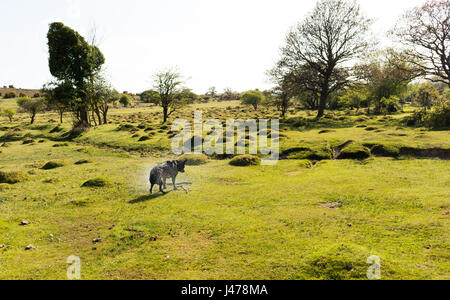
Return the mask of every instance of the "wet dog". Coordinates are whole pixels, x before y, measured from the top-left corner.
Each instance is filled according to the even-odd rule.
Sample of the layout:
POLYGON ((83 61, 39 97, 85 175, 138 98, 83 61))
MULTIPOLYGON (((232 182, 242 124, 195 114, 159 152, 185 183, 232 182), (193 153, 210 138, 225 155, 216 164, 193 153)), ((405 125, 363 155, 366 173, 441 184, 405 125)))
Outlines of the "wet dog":
POLYGON ((150 182, 151 186, 150 190, 150 194, 153 194, 153 188, 155 185, 159 185, 161 193, 166 194, 165 189, 167 189, 166 183, 167 179, 171 178, 174 186, 174 190, 177 190, 176 183, 176 178, 179 173, 185 173, 185 167, 187 160, 176 160, 174 161, 168 161, 158 165, 153 168, 150 174, 150 182))

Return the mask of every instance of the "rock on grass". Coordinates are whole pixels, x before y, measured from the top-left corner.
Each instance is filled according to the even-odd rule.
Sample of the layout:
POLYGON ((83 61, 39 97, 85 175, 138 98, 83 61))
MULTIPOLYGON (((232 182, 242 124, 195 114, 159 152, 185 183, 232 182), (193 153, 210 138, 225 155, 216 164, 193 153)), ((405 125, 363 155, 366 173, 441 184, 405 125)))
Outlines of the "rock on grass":
POLYGON ((65 163, 61 161, 49 161, 51 162, 47 162, 42 168, 44 170, 50 170, 62 167, 66 164, 65 163))
POLYGON ((22 172, 16 171, 9 171, 11 172, 5 171, 0 171, 0 183, 11 184, 15 184, 23 181, 26 179, 26 175, 22 172))
POLYGON ((182 156, 181 155, 180 160, 184 160, 185 159, 187 160, 186 165, 191 166, 197 166, 207 164, 209 160, 207 156, 203 154, 186 154, 182 156))
POLYGON ((92 179, 85 182, 82 186, 83 187, 93 188, 100 187, 104 187, 110 185, 111 183, 108 179, 100 177, 98 178, 92 179))
POLYGON ((230 165, 235 166, 243 167, 250 166, 257 166, 261 164, 261 160, 259 157, 250 155, 242 155, 234 158, 230 161, 230 165))

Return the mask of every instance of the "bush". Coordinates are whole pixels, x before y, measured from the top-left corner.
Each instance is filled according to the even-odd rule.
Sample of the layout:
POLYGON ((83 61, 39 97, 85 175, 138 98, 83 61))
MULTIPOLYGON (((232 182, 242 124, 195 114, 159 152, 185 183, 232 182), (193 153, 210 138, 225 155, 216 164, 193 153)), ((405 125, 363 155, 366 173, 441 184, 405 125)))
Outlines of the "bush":
POLYGON ((14 109, 8 108, 0 111, 0 115, 8 118, 11 123, 13 120, 14 115, 15 117, 16 111, 14 109))
POLYGON ((66 164, 65 163, 61 161, 49 161, 51 162, 47 162, 42 168, 44 170, 50 170, 62 167, 66 164))
POLYGON ((358 144, 352 143, 341 151, 337 157, 337 159, 366 159, 370 157, 371 156, 371 152, 368 148, 358 144))
POLYGON ((242 95, 241 100, 242 104, 246 105, 250 105, 254 107, 255 110, 257 110, 259 105, 265 101, 265 97, 263 93, 257 90, 253 91, 250 91, 246 92, 242 95))
POLYGON ((107 186, 111 184, 109 180, 101 177, 93 179, 92 179, 85 182, 82 186, 83 187, 103 187, 107 186))
POLYGON ((127 95, 122 95, 119 100, 119 103, 123 105, 124 107, 128 107, 131 103, 131 100, 129 96, 127 95))
POLYGON ((261 164, 261 160, 259 157, 250 155, 242 155, 234 158, 230 161, 230 165, 235 166, 243 167, 248 166, 257 166, 261 164))
POLYGON ((13 184, 15 184, 23 181, 27 178, 26 177, 24 174, 24 173, 16 171, 9 172, 5 171, 0 171, 0 183, 13 184))
POLYGON ((182 156, 181 155, 180 160, 184 160, 185 159, 187 160, 186 165, 191 166, 197 166, 202 165, 208 163, 209 160, 207 156, 203 154, 186 154, 182 156))
POLYGON ((9 99, 16 98, 17 96, 16 92, 12 91, 13 92, 6 92, 4 96, 5 99, 9 99))
POLYGON ((446 101, 446 102, 436 108, 430 112, 426 112, 422 110, 421 111, 417 111, 410 117, 405 118, 405 122, 407 126, 423 126, 436 129, 439 128, 443 128, 450 127, 450 101, 446 101))
POLYGON ((432 128, 441 128, 450 127, 450 101, 445 102, 443 105, 436 108, 430 113, 425 117, 425 126, 432 128))

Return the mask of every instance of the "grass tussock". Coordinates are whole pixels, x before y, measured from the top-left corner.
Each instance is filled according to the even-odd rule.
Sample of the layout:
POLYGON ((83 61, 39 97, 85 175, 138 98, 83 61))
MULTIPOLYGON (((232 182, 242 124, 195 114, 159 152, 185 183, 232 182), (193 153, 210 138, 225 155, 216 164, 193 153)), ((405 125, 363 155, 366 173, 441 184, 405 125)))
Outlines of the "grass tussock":
POLYGON ((109 181, 108 179, 101 177, 97 177, 99 178, 96 178, 89 180, 82 184, 82 187, 90 188, 94 188, 105 187, 111 185, 110 179, 109 181))
POLYGON ((182 156, 181 155, 180 160, 184 160, 185 159, 187 160, 186 165, 191 166, 197 166, 206 164, 209 162, 209 158, 206 155, 202 154, 186 154, 182 156))
POLYGON ((40 169, 45 170, 50 170, 60 168, 64 166, 65 166, 66 163, 63 161, 49 161, 40 169))
POLYGON ((18 171, 0 171, 0 183, 9 184, 16 184, 26 180, 27 176, 22 172, 18 171))
POLYGON ((365 248, 357 245, 344 243, 346 244, 335 245, 312 256, 307 262, 306 272, 307 272, 309 276, 323 280, 367 280, 367 271, 370 266, 367 262, 372 253, 365 248))
POLYGON ((242 155, 234 158, 230 161, 230 165, 235 166, 242 167, 253 166, 257 166, 261 164, 261 160, 259 157, 250 155, 242 155))

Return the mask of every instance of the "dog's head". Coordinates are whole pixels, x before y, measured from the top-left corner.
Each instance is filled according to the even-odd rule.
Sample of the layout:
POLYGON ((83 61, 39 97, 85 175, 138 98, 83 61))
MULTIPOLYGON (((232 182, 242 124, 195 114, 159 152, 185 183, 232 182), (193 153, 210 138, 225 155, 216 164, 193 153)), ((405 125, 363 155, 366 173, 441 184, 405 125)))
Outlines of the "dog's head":
POLYGON ((182 160, 176 161, 176 165, 177 165, 178 172, 183 173, 185 172, 185 168, 187 161, 185 158, 184 160, 182 160))

